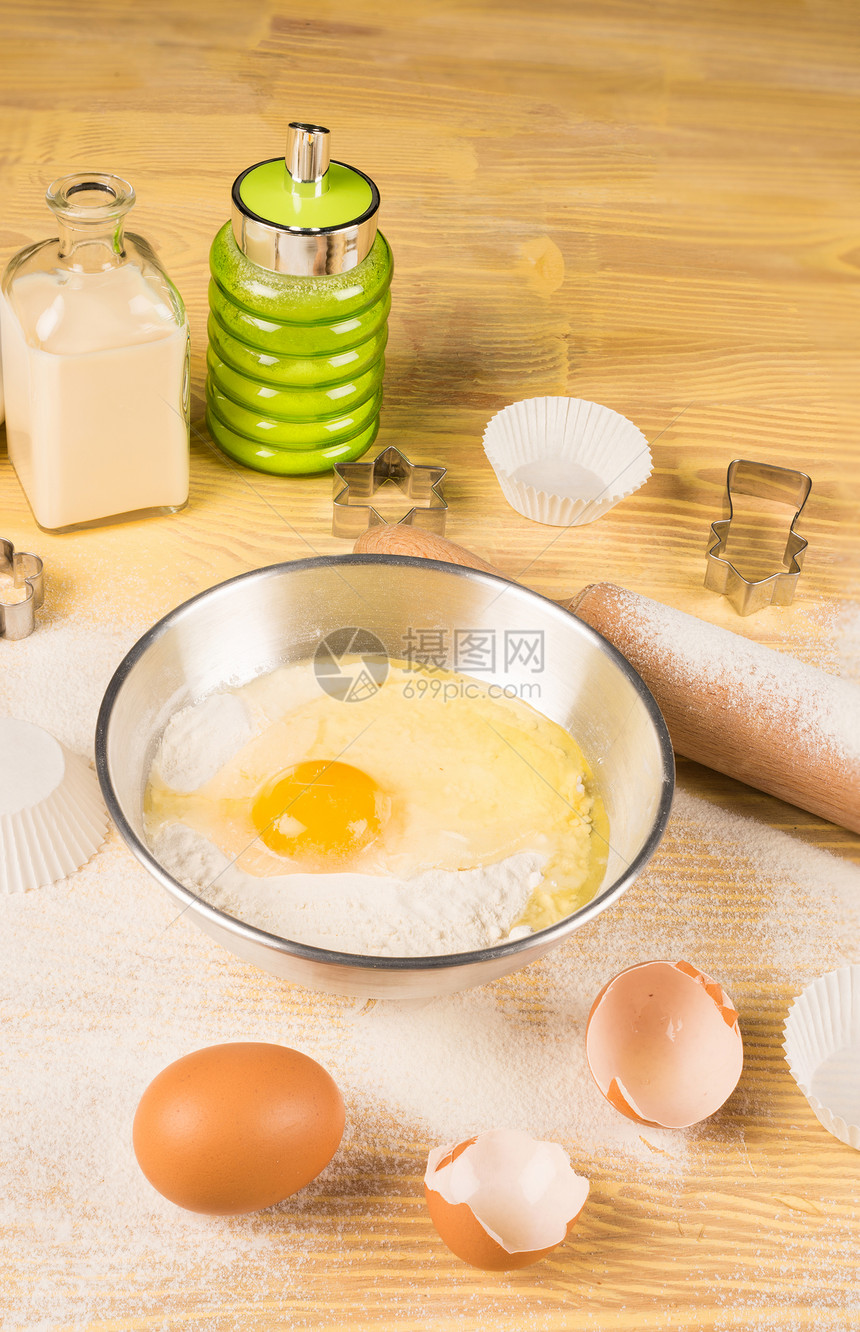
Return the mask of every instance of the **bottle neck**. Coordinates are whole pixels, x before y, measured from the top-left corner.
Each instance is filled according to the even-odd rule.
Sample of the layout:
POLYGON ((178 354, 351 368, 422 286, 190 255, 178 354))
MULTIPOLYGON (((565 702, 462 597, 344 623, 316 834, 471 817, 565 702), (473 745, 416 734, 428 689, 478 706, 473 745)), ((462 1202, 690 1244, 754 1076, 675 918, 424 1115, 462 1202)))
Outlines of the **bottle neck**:
POLYGON ((91 222, 79 222, 68 217, 59 217, 59 253, 67 267, 86 272, 102 271, 121 265, 125 259, 123 239, 123 218, 114 219, 110 223, 97 225, 91 222))
POLYGON ((134 190, 121 178, 105 173, 77 173, 54 182, 47 192, 47 203, 55 215, 59 229, 59 253, 66 267, 80 271, 97 272, 117 267, 125 262, 123 231, 125 215, 134 203, 134 190))

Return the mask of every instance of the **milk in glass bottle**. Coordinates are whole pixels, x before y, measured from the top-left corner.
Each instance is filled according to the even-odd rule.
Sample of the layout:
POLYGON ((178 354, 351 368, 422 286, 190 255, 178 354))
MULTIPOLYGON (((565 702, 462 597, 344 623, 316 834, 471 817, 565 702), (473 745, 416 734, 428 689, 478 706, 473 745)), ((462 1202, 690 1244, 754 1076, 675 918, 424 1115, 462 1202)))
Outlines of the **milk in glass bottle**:
POLYGON ((187 502, 189 474, 188 328, 183 300, 144 238, 123 231, 124 217, 136 200, 132 187, 116 175, 80 172, 54 181, 46 196, 60 235, 23 249, 10 261, 2 280, 0 309, 9 455, 39 525, 46 530, 63 532, 108 521, 175 511, 187 502))

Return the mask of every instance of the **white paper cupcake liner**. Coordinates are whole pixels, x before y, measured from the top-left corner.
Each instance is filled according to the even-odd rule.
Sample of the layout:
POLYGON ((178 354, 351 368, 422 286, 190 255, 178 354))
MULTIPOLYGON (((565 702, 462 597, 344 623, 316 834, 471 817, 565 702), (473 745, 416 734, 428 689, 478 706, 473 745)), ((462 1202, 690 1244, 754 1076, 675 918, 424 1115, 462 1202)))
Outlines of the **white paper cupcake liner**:
POLYGON ((71 752, 35 724, 0 717, 0 894, 10 894, 45 886, 70 875, 88 861, 105 839, 109 821, 100 796, 97 779, 83 758, 71 752))
POLYGON ((484 450, 509 504, 523 516, 545 524, 563 526, 591 523, 641 486, 651 474, 652 460, 648 443, 641 431, 629 420, 608 407, 575 398, 544 397, 517 402, 501 410, 487 425, 483 439, 484 450))
POLYGON ((844 1143, 860 1150, 860 964, 831 972, 811 983, 793 1003, 785 1022, 783 1047, 790 1070, 822 1126, 844 1143))

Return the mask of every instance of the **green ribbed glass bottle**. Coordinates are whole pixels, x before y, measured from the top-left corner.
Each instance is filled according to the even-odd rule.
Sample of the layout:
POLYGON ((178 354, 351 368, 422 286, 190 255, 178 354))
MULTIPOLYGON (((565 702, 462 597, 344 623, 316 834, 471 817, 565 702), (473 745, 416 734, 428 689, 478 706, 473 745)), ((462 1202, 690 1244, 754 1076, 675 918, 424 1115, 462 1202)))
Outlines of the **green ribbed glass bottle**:
POLYGON ((234 460, 263 472, 286 475, 319 473, 362 455, 375 440, 379 424, 392 269, 391 249, 377 228, 378 190, 368 177, 350 166, 329 160, 329 131, 323 127, 294 123, 289 126, 286 158, 257 163, 234 181, 232 218, 218 232, 211 247, 207 369, 207 425, 214 441, 234 460))

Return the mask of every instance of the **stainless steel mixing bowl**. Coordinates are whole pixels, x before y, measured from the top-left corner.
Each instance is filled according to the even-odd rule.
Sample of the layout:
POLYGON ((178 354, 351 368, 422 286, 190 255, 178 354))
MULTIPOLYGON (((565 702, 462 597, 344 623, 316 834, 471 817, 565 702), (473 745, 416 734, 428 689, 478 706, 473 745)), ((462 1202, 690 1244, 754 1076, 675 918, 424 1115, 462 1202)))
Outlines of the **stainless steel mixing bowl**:
POLYGON ((549 600, 500 578, 449 564, 398 556, 348 555, 284 563, 248 573, 207 590, 174 610, 146 633, 124 659, 106 691, 98 719, 96 745, 97 769, 108 808, 129 848, 203 931, 240 957, 283 978, 323 991, 372 997, 431 997, 478 985, 533 962, 618 899, 639 874, 658 845, 668 819, 674 783, 673 755, 665 724, 650 692, 628 662, 596 632, 549 600), (409 656, 409 644, 432 642, 450 667, 463 667, 463 649, 485 647, 476 677, 520 695, 575 736, 595 773, 609 816, 611 850, 602 886, 592 901, 555 925, 527 937, 469 953, 404 959, 337 953, 276 937, 216 909, 176 881, 152 856, 143 835, 143 796, 152 760, 165 725, 175 711, 222 687, 239 685, 282 664, 310 658, 328 634, 352 626, 374 633, 393 659, 409 656))

